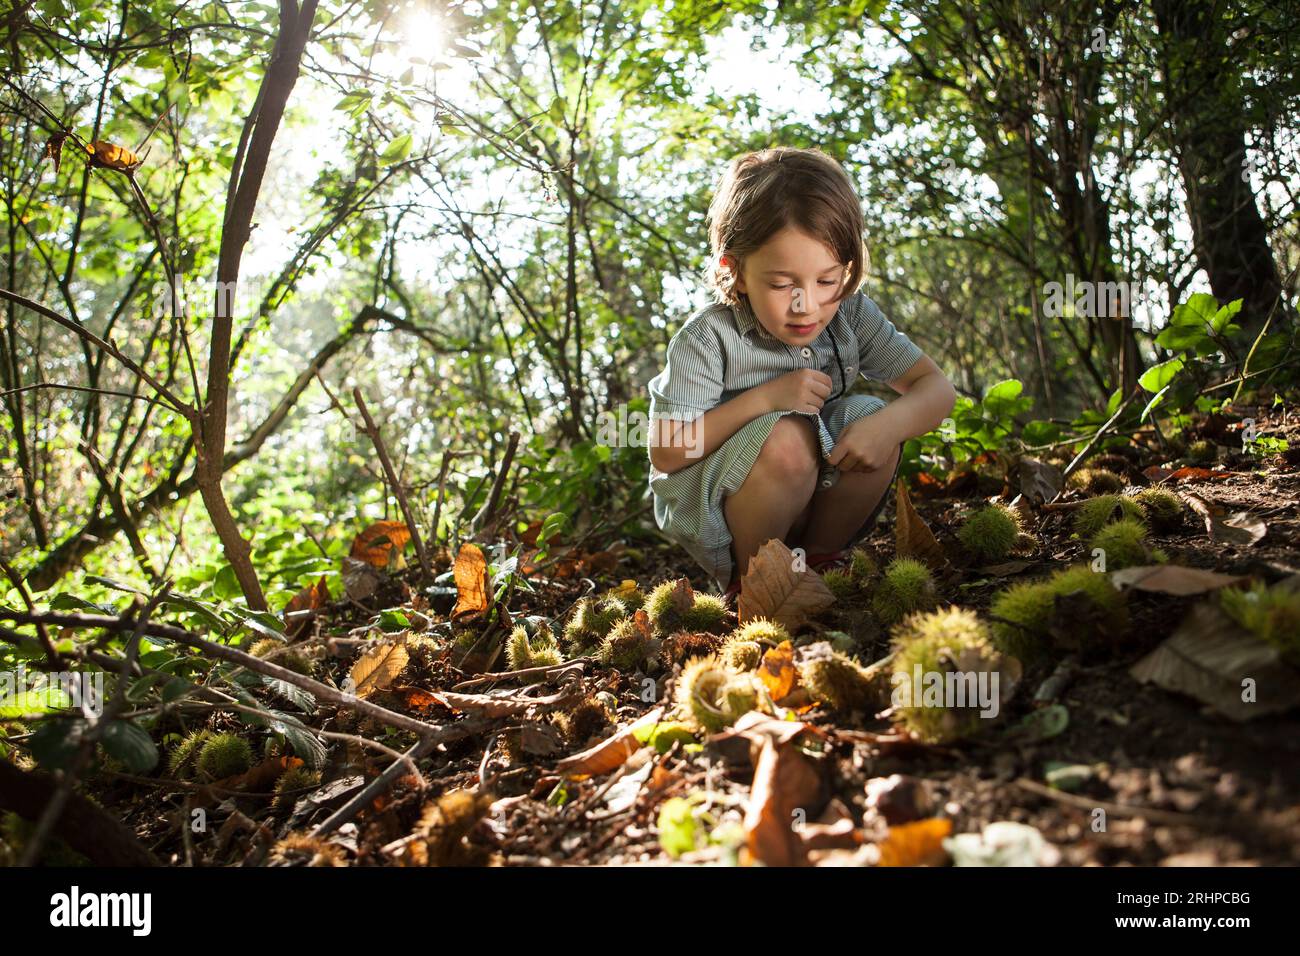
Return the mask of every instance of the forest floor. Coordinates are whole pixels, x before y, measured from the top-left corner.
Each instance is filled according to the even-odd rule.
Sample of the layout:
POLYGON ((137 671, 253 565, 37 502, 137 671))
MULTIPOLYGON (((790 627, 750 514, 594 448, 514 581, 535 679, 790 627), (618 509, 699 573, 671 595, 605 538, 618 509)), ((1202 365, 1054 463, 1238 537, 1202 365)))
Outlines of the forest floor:
MULTIPOLYGON (((1059 865, 1272 865, 1300 863, 1300 708, 1230 719, 1199 699, 1133 678, 1132 666, 1169 640, 1194 606, 1213 600, 1213 588, 1182 595, 1128 588, 1129 625, 1123 634, 1094 635, 1101 649, 1026 667, 997 721, 972 737, 939 745, 922 743, 891 722, 888 710, 837 712, 804 699, 799 707, 775 707, 779 721, 752 712, 724 733, 634 731, 681 719, 673 709, 680 664, 620 670, 588 657, 551 671, 536 684, 478 674, 451 640, 475 622, 449 624, 451 598, 411 594, 409 568, 365 599, 324 602, 299 644, 321 648, 315 679, 344 689, 358 658, 395 645, 378 627, 381 612, 401 611, 408 651, 366 699, 417 719, 464 730, 419 759, 419 775, 405 772, 364 802, 357 796, 417 735, 323 701, 300 717, 311 727, 352 736, 330 740, 321 780, 294 799, 270 801, 270 782, 290 757, 272 754, 250 774, 211 783, 165 767, 142 777, 105 768, 86 778, 86 792, 165 863, 284 865, 797 863, 842 864, 950 862, 940 840, 1004 820, 1029 825, 1042 837, 1003 851, 1059 865), (196 807, 210 815, 211 830, 186 832, 196 807), (344 814, 315 836, 310 831, 342 809, 344 814), (360 739, 381 740, 391 752, 378 752, 360 739)), ((1216 460, 1193 471, 1141 443, 1103 460, 1133 488, 1160 478, 1189 503, 1180 526, 1151 537, 1173 564, 1278 584, 1300 573, 1300 420, 1290 403, 1199 418, 1194 430, 1216 444, 1216 460), (1285 454, 1247 454, 1237 433, 1241 418, 1253 418, 1260 433, 1290 442, 1285 454)), ((995 457, 940 483, 913 485, 914 506, 949 558, 937 576, 942 600, 985 614, 998 590, 1090 559, 1085 544, 1072 536, 1070 503, 1086 494, 1068 490, 1055 505, 1028 509, 1032 545, 997 566, 975 566, 957 545, 956 528, 969 510, 1000 494, 1014 498, 995 457)), ((644 588, 685 575, 706 589, 681 552, 663 546, 630 553, 616 548, 543 565, 504 598, 513 619, 543 616, 559 631, 578 600, 634 579, 644 588)), ((856 659, 867 665, 890 652, 889 636, 872 616, 869 585, 840 599, 794 631, 794 653, 847 634, 856 659)), ((244 730, 229 712, 184 725, 165 716, 153 730, 164 750, 182 729, 244 730)), ((864 546, 883 564, 896 554, 893 502, 864 546)), ((1282 677, 1300 689, 1300 673, 1282 667, 1282 677)), ((445 572, 453 562, 445 552, 434 559, 445 572)), ((1261 701, 1276 688, 1261 680, 1261 701)))

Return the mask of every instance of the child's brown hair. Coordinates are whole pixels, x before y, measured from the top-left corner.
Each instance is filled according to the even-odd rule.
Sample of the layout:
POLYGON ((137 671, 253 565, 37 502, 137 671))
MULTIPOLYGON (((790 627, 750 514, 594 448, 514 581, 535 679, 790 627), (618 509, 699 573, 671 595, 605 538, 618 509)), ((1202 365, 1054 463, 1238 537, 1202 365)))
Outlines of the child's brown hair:
POLYGON ((706 280, 716 302, 735 306, 740 300, 734 284, 746 257, 761 247, 773 235, 788 226, 796 227, 826 244, 846 267, 846 277, 841 289, 841 298, 859 289, 869 263, 862 239, 864 225, 860 202, 846 173, 835 159, 818 149, 778 147, 739 155, 730 162, 709 207, 708 222, 711 253, 706 280), (726 268, 720 261, 724 255, 733 259, 733 268, 726 268))

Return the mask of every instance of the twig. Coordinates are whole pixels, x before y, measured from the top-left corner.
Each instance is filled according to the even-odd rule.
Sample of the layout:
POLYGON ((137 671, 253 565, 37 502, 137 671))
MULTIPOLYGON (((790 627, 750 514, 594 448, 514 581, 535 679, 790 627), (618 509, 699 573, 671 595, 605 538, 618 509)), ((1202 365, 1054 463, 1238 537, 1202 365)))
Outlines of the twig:
POLYGON ((314 829, 313 836, 320 838, 332 833, 350 820, 375 797, 388 787, 399 775, 408 762, 413 763, 430 752, 438 743, 432 739, 427 738, 416 743, 382 773, 362 789, 334 813, 314 829))
POLYGON ((495 478, 488 497, 480 511, 471 521, 471 530, 476 533, 488 525, 495 518, 501 495, 511 468, 520 438, 520 432, 512 431, 509 436, 508 442, 500 468, 495 478))
POLYGON ((406 493, 398 479, 380 432, 370 414, 359 387, 354 387, 353 395, 365 423, 365 430, 374 445, 382 467, 397 499, 415 547, 426 582, 432 582, 434 577, 418 526, 411 511, 406 493))
MULTIPOLYGON (((0 559, 0 567, 18 592, 24 603, 30 612, 35 613, 35 606, 23 580, 6 560, 0 559)), ((46 629, 42 623, 36 623, 36 628, 40 642, 52 667, 56 670, 61 670, 63 666, 63 659, 54 646, 46 629)))

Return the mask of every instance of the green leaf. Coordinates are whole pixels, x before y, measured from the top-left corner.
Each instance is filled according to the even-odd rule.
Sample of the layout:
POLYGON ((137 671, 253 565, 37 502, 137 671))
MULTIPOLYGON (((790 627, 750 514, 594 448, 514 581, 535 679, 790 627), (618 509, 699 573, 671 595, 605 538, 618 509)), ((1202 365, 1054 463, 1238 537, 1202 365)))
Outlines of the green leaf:
POLYGON ((1147 391, 1153 393, 1158 392, 1166 388, 1183 368, 1185 364, 1181 358, 1176 357, 1148 368, 1139 379, 1139 385, 1147 391))
POLYGON ((693 851, 697 847, 698 822, 694 814, 694 806, 689 800, 678 797, 664 801, 658 819, 658 828, 660 832, 660 843, 665 852, 674 859, 687 852, 693 851))
POLYGON ((214 596, 220 600, 227 600, 239 597, 243 593, 232 565, 226 564, 218 572, 214 579, 212 587, 214 596))
POLYGON ((133 722, 126 720, 112 720, 104 729, 101 741, 107 753, 125 765, 130 772, 137 773, 147 772, 157 765, 159 757, 156 746, 148 733, 133 722))
POLYGON ((80 742, 88 728, 88 722, 82 718, 47 720, 34 731, 28 742, 32 754, 41 767, 48 770, 65 768, 77 751, 80 742))
POLYGON ((379 160, 379 166, 386 166, 401 162, 411 153, 413 146, 413 136, 409 133, 405 133, 392 140, 380 155, 379 160))
POLYGON ((386 609, 381 614, 379 624, 382 630, 389 633, 397 632, 410 627, 410 619, 399 609, 386 609))
POLYGON ((568 516, 563 513, 555 512, 548 515, 544 520, 537 537, 537 544, 543 544, 559 533, 568 520, 568 516))

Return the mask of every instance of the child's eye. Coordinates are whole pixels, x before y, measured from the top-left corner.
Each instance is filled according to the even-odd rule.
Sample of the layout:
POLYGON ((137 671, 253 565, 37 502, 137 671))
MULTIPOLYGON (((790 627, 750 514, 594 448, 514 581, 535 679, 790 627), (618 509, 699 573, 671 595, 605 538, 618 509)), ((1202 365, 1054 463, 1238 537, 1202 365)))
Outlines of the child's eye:
MULTIPOLYGON (((819 280, 819 285, 827 286, 836 285, 838 284, 837 280, 819 280)), ((783 285, 769 285, 774 290, 785 290, 791 288, 791 285, 787 284, 783 285)))

